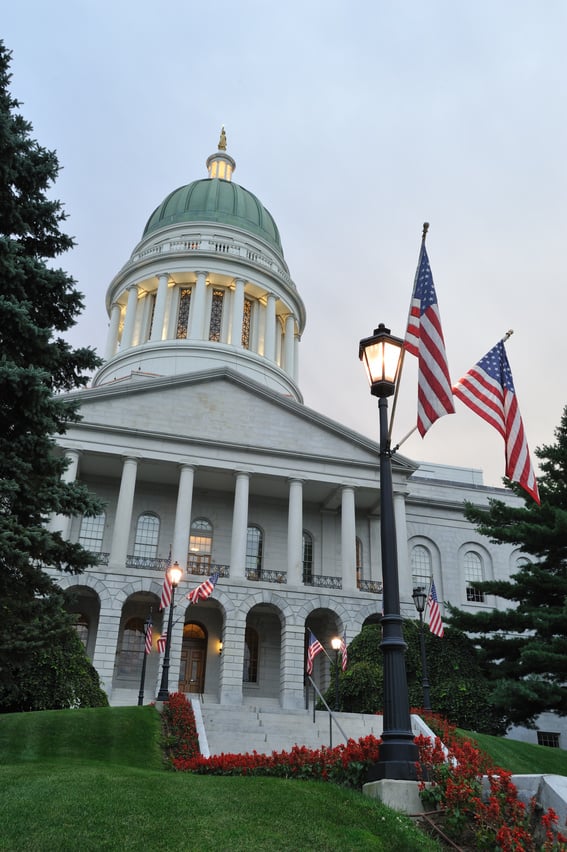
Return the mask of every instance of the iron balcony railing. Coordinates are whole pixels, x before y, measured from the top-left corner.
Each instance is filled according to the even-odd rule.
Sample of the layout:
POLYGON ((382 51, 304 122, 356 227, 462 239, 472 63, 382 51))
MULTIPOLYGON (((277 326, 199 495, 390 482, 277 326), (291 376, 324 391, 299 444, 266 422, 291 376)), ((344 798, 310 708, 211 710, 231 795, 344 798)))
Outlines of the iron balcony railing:
POLYGON ((230 567, 231 566, 208 562, 190 562, 187 567, 187 573, 191 575, 204 576, 210 576, 215 573, 218 573, 220 577, 227 578, 230 576, 230 567))
POLYGON ((362 591, 377 594, 382 592, 382 582, 378 581, 368 580, 359 580, 358 584, 358 588, 362 591))
POLYGON ((126 562, 126 567, 130 569, 157 569, 163 571, 165 571, 169 563, 168 558, 156 557, 144 557, 133 555, 127 555, 126 562))
POLYGON ((335 589, 342 589, 342 578, 334 576, 315 575, 309 574, 304 574, 303 581, 303 585, 322 588, 335 589))
POLYGON ((287 575, 285 572, 261 569, 246 569, 246 577, 248 580, 269 582, 270 583, 287 583, 287 575))

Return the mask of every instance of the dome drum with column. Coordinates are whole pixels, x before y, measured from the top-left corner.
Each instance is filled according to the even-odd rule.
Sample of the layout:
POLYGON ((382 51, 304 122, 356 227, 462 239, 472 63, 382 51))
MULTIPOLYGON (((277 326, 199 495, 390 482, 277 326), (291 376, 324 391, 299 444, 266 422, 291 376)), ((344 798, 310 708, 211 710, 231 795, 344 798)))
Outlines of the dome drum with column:
POLYGON ((194 182, 171 193, 149 218, 143 237, 127 263, 110 284, 106 295, 110 322, 105 364, 95 378, 95 385, 130 377, 133 372, 155 375, 176 375, 221 365, 244 372, 272 388, 301 401, 297 380, 297 347, 305 322, 305 309, 286 265, 276 224, 269 213, 253 194, 229 181, 236 164, 222 149, 207 159, 209 174, 226 174, 194 182))

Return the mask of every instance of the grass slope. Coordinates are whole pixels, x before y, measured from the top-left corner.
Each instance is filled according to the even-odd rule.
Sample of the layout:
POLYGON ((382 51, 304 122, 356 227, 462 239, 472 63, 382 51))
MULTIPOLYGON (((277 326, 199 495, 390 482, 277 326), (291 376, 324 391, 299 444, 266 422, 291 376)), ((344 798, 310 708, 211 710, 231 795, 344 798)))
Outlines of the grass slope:
POLYGON ((359 794, 325 783, 266 778, 199 776, 164 771, 159 746, 159 717, 154 708, 138 707, 46 712, 0 716, 0 851, 5 852, 87 852, 97 850, 199 850, 203 852, 271 852, 354 852, 368 850, 432 852, 440 847, 420 832, 410 820, 359 794))
POLYGON ((567 755, 564 750, 531 744, 509 739, 464 731, 461 731, 467 738, 478 744, 478 747, 491 756, 496 766, 506 769, 515 774, 552 774, 567 775, 567 755))

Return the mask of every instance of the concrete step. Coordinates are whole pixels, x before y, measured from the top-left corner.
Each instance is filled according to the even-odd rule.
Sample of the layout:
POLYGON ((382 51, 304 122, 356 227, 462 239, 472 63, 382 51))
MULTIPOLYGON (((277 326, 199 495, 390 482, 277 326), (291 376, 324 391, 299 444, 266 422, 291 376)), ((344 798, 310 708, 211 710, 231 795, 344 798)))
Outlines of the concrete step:
POLYGON ((382 730, 382 717, 374 715, 339 713, 335 716, 345 736, 334 723, 330 732, 329 717, 326 712, 316 711, 314 723, 312 710, 284 710, 274 705, 264 709, 254 705, 230 706, 206 703, 199 706, 210 754, 251 752, 266 753, 285 750, 289 751, 294 745, 316 748, 343 743, 348 739, 357 739, 372 734, 379 738, 382 730))

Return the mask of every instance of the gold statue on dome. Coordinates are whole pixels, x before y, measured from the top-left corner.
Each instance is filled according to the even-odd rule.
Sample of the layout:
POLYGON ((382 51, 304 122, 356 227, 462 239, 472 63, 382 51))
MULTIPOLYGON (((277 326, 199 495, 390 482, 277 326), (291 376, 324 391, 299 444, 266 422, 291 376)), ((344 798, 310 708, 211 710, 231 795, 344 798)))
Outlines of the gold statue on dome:
POLYGON ((226 151, 227 145, 227 141, 226 134, 224 126, 222 126, 221 131, 220 137, 218 145, 218 150, 222 151, 226 151))

